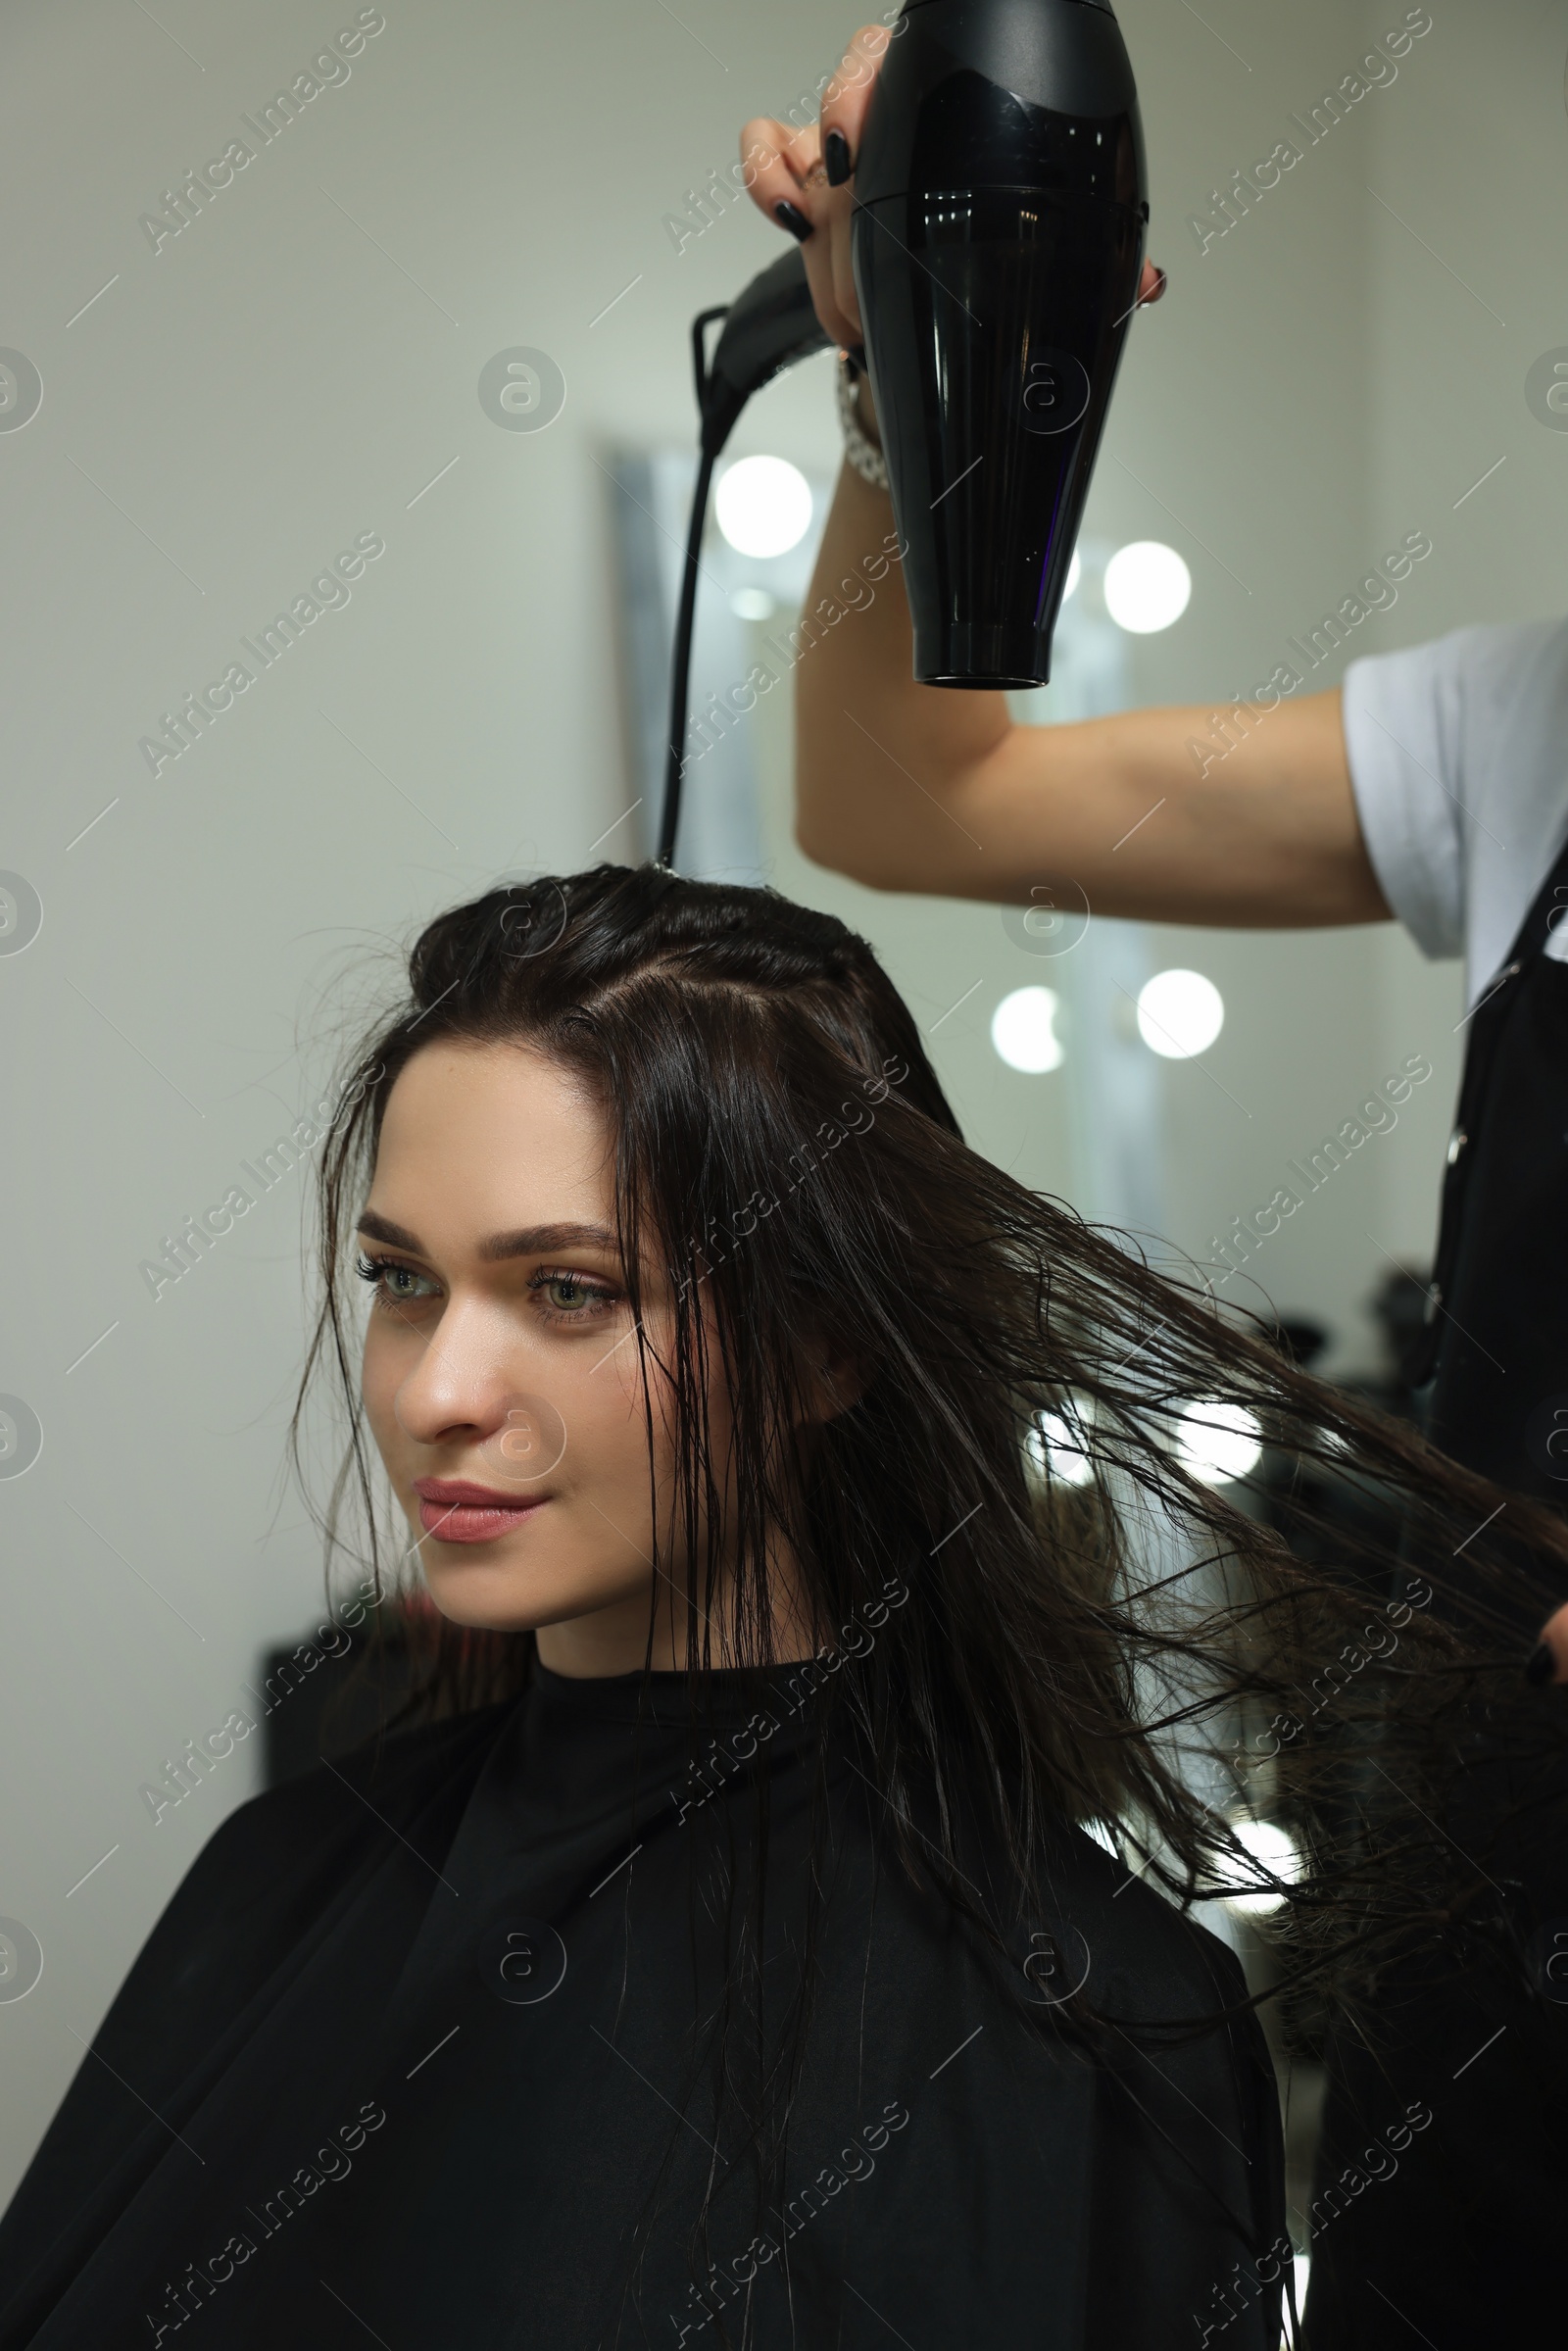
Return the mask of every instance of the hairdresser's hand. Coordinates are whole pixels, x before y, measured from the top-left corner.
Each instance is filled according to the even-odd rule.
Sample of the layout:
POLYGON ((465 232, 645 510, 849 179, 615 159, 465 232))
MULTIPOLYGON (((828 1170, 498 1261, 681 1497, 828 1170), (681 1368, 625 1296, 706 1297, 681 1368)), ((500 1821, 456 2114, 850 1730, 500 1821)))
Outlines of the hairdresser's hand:
POLYGON ((1563 1606, 1548 1620, 1542 1634, 1541 1641, 1526 1669, 1528 1680, 1537 1684, 1568 1685, 1568 1606, 1563 1606))
MULTIPOLYGON (((853 350, 863 341, 851 260, 854 163, 875 79, 895 30, 884 24, 868 24, 858 30, 822 99, 819 125, 797 130, 775 119, 754 118, 742 128, 741 153, 752 199, 766 216, 801 241, 817 318, 825 332, 839 346, 853 350)), ((1165 272, 1146 262, 1138 302, 1156 302, 1166 287, 1165 272)))
POLYGON ((885 24, 868 24, 858 30, 822 99, 820 123, 798 129, 771 118, 756 118, 744 124, 740 148, 753 201, 767 217, 801 241, 814 306, 823 329, 839 347, 854 349, 863 340, 851 262, 852 173, 866 109, 892 32, 885 24))

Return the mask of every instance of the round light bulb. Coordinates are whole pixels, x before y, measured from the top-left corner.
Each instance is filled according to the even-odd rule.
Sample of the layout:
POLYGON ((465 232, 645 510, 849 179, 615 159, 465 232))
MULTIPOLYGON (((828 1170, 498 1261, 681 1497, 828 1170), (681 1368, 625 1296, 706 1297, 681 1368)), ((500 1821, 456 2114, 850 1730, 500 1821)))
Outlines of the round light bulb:
POLYGON ((1147 634, 1161 632, 1180 618, 1190 603, 1192 584, 1189 567, 1177 552, 1160 542, 1141 541, 1124 546, 1110 559, 1105 571, 1103 589, 1106 608, 1112 619, 1128 633, 1147 634))
POLYGON ((1136 1008, 1139 1031, 1145 1044, 1157 1054, 1174 1059, 1193 1057, 1206 1051, 1218 1038, 1224 1023, 1224 1003, 1219 991, 1203 974, 1185 969, 1171 969, 1152 976, 1139 992, 1136 1008))
MULTIPOLYGON (((1229 1823, 1237 1843, 1258 1864, 1257 1879, 1250 1882, 1245 1874, 1237 1881, 1237 1890, 1227 1894, 1228 1907, 1245 1914, 1262 1915, 1278 1909, 1288 1897, 1283 1889, 1299 1882, 1304 1870, 1303 1856, 1294 1837, 1277 1822, 1242 1817, 1229 1823)), ((1230 1867, 1239 1867, 1231 1857, 1230 1867)))
POLYGON ((1026 986, 1010 993, 998 1004, 991 1023, 992 1043, 998 1054, 1009 1067, 1027 1074, 1045 1074, 1061 1066, 1065 1052, 1053 1026, 1060 1004, 1055 991, 1040 986, 1026 986))
POLYGON ((1029 1432, 1028 1446, 1037 1467, 1062 1485, 1079 1488, 1092 1482, 1094 1474, 1085 1432, 1075 1418, 1070 1419, 1050 1409, 1038 1412, 1029 1432))
POLYGON ((788 553, 804 539, 813 517, 810 487, 797 466, 775 456, 756 456, 738 460, 720 476, 715 495, 715 510, 720 532, 731 547, 742 556, 766 560, 788 553))
POLYGON ((1218 1487, 1247 1477, 1262 1457, 1262 1430, 1258 1417, 1246 1407, 1219 1401, 1189 1405, 1181 1414, 1177 1428, 1177 1450, 1184 1469, 1206 1485, 1218 1487))

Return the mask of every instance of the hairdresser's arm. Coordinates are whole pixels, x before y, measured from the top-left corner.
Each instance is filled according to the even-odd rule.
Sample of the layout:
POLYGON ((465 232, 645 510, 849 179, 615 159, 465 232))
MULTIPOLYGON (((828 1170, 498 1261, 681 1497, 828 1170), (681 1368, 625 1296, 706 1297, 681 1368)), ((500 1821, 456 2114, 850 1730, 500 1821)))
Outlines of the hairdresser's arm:
MULTIPOLYGON (((1244 711, 1228 728, 1236 747, 1223 753, 1207 708, 1150 709, 1081 723, 1037 727, 1012 724, 1003 695, 913 684, 909 613, 895 564, 872 602, 846 612, 798 661, 797 676, 797 835, 808 856, 876 888, 1025 904, 1036 885, 1075 884, 1102 913, 1207 924, 1277 927, 1371 921, 1389 914, 1363 847, 1351 794, 1338 691, 1244 711), (1193 742, 1205 746, 1209 772, 1200 776, 1193 742)), ((829 519, 808 609, 832 596, 842 609, 863 595, 866 561, 892 530, 891 501, 846 466, 829 519)))
MULTIPOLYGON (((895 565, 869 595, 883 547, 896 545, 890 498, 845 466, 828 521, 808 609, 830 597, 841 612, 797 664, 797 834, 808 856, 876 888, 1025 904, 1038 885, 1074 884, 1104 913, 1200 923, 1270 927, 1349 923, 1389 918, 1355 817, 1338 692, 1248 710, 1230 730, 1236 744, 1200 773, 1194 739, 1221 751, 1207 707, 1152 710, 1050 728, 1014 725, 1001 694, 914 685, 909 615, 895 565)), ((741 145, 755 202, 801 239, 819 318, 843 347, 861 340, 849 249, 853 183, 823 179, 822 155, 839 174, 855 154, 865 106, 888 36, 884 26, 858 32, 822 103, 821 123, 801 131, 762 118, 747 123, 741 145)), ((1140 301, 1158 300, 1164 277, 1148 269, 1140 301)), ((874 434, 868 383, 860 380, 861 417, 874 434)))

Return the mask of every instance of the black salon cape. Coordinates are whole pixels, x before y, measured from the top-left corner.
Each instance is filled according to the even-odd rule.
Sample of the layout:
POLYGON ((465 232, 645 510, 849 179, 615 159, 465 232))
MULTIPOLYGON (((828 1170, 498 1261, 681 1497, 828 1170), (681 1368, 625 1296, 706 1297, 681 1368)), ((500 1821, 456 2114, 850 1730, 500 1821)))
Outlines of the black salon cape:
MULTIPOLYGON (((538 1668, 519 1700, 392 1737, 246 1802, 218 1830, 176 1891, 112 2007, 0 2229, 0 2351, 111 2351, 137 2343, 269 2351, 613 2351, 720 2341, 770 2351, 915 2351, 1276 2349, 1278 2278, 1283 2204, 1274 2083, 1256 2028, 1243 2020, 1195 2040, 1112 2033, 1097 2056, 1070 2033, 1035 2032, 1053 1964, 1002 1968, 890 1854, 886 1805, 846 1751, 834 1759, 815 2012, 790 2132, 785 2203, 758 2232, 755 2180, 715 2116, 708 2033, 722 1988, 707 1902, 690 1894, 694 1843, 728 1826, 755 1851, 753 1775, 770 1775, 767 1855, 772 1981, 791 1975, 808 1815, 809 1706, 758 1741, 730 1675, 712 1677, 722 1728, 705 1779, 690 1779, 684 1677, 569 1681, 538 1668), (716 2190, 695 2290, 689 2227, 710 2175, 716 2190), (663 2214, 638 2251, 638 2218, 662 2179, 663 2214)), ((1090 1993, 1120 2016, 1208 2016, 1243 1990, 1232 1956, 1075 1831, 1050 1851, 1058 1963, 1088 1955, 1090 1993)))

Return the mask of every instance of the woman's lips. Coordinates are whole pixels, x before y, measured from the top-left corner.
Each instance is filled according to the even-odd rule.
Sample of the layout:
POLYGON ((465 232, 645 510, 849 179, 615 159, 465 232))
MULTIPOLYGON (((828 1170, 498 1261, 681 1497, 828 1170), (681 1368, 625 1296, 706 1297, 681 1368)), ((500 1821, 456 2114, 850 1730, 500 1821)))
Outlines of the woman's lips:
POLYGON ((446 1543, 485 1543, 509 1533, 536 1514, 549 1497, 542 1495, 526 1499, 466 1481, 423 1478, 415 1481, 415 1492, 418 1497, 420 1523, 425 1535, 446 1543))

